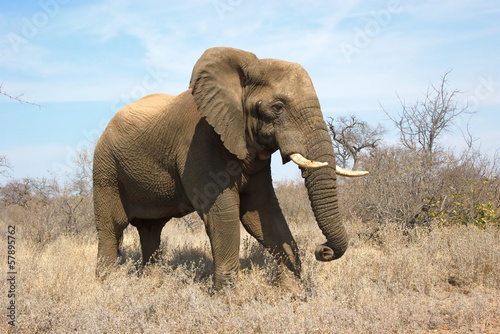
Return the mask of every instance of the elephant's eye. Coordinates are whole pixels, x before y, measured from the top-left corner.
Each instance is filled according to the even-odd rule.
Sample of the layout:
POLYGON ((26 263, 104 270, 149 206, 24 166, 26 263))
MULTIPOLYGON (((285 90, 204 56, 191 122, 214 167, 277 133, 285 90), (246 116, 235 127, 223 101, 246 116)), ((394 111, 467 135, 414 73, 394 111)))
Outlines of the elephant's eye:
POLYGON ((272 109, 277 113, 281 113, 283 111, 284 107, 282 104, 274 104, 273 106, 272 104, 272 109))

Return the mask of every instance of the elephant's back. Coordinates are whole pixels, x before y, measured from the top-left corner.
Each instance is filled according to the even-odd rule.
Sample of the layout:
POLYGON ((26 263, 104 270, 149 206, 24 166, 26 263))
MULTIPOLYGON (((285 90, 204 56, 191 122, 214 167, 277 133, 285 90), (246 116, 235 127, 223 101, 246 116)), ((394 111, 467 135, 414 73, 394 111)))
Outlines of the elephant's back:
POLYGON ((139 109, 156 110, 161 109, 170 105, 177 96, 160 93, 156 93, 158 94, 153 94, 145 96, 138 100, 127 105, 125 108, 139 109))
POLYGON ((156 122, 156 119, 160 117, 164 113, 169 110, 172 103, 176 97, 168 94, 151 94, 127 105, 123 108, 113 117, 108 126, 110 128, 117 127, 125 131, 128 131, 134 128, 140 129, 156 122))
POLYGON ((201 117, 197 111, 191 94, 189 90, 177 96, 165 94, 153 94, 144 97, 123 107, 111 120, 101 136, 97 145, 97 154, 113 154, 115 159, 129 161, 140 156, 147 155, 156 157, 160 155, 164 157, 170 153, 180 150, 179 145, 189 145, 187 138, 191 138, 197 123, 201 117))
POLYGON ((160 119, 164 113, 168 112, 172 103, 175 99, 175 96, 164 94, 152 94, 144 97, 127 105, 117 112, 114 117, 110 120, 99 141, 106 145, 110 145, 114 147, 125 147, 131 144, 140 142, 157 127, 160 119))

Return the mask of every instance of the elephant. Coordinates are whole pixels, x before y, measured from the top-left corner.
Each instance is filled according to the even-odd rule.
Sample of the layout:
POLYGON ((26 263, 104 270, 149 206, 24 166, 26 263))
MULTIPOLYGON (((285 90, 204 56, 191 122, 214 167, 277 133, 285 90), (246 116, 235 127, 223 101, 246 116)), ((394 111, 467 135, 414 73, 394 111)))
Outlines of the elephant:
POLYGON ((125 228, 130 224, 137 228, 140 240, 143 265, 155 261, 162 229, 169 220, 195 212, 203 219, 210 242, 214 268, 213 282, 215 290, 235 286, 239 267, 240 225, 268 250, 282 267, 288 268, 296 277, 300 277, 301 267, 297 246, 278 203, 271 178, 271 154, 279 150, 283 163, 294 161, 301 170, 317 224, 326 238, 326 242, 318 246, 315 252, 317 261, 330 261, 342 257, 348 245, 348 236, 339 214, 336 185, 336 174, 347 176, 361 176, 368 172, 356 172, 336 167, 332 142, 310 76, 300 64, 274 59, 260 59, 252 53, 228 47, 214 47, 205 51, 194 66, 188 90, 176 96, 161 94, 149 95, 122 108, 111 120, 99 139, 94 152, 93 175, 94 209, 98 240, 97 276, 104 277, 116 265, 120 242, 125 228))

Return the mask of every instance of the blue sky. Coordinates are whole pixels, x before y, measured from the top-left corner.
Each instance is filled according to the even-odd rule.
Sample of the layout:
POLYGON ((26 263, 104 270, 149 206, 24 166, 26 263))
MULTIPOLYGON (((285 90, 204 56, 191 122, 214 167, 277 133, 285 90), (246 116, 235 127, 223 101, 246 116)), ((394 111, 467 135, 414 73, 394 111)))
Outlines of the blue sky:
MULTIPOLYGON (((449 88, 462 90, 461 102, 467 102, 476 113, 470 121, 471 131, 484 151, 492 154, 500 145, 500 4, 497 0, 429 1, 392 0, 386 1, 313 1, 186 0, 177 2, 112 0, 96 1, 63 0, 15 1, 0 0, 0 81, 3 91, 40 105, 21 104, 0 95, 0 155, 6 155, 13 168, 12 177, 62 175, 70 170, 72 157, 77 150, 94 142, 109 120, 120 107, 147 94, 159 92, 177 94, 187 89, 192 67, 204 50, 214 46, 229 46, 253 52, 260 58, 275 58, 301 63, 309 73, 316 87, 325 118, 353 114, 373 125, 380 123, 390 130, 390 124, 380 105, 393 112, 398 112, 397 94, 410 103, 422 96, 430 82, 437 83, 447 70, 452 70, 449 76, 449 88)), ((299 176, 296 166, 281 167, 280 159, 274 159, 273 173, 275 180, 299 176)), ((461 147, 462 134, 447 133, 444 139, 447 145, 461 147)), ((388 132, 387 141, 396 141, 396 133, 388 132)), ((463 117, 457 124, 464 127, 469 119, 463 117)), ((7 181, 0 175, 0 183, 7 181)))

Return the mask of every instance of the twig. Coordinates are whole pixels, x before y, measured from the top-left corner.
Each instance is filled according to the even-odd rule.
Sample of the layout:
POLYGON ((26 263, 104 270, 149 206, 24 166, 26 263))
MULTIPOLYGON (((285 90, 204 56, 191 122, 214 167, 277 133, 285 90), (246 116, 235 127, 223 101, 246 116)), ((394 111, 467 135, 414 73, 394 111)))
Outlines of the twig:
POLYGON ((18 101, 18 102, 32 105, 37 106, 41 109, 41 105, 31 102, 21 99, 21 97, 25 94, 19 94, 18 96, 14 96, 7 93, 2 90, 3 87, 1 83, 0 86, 0 94, 5 96, 13 100, 18 101))

